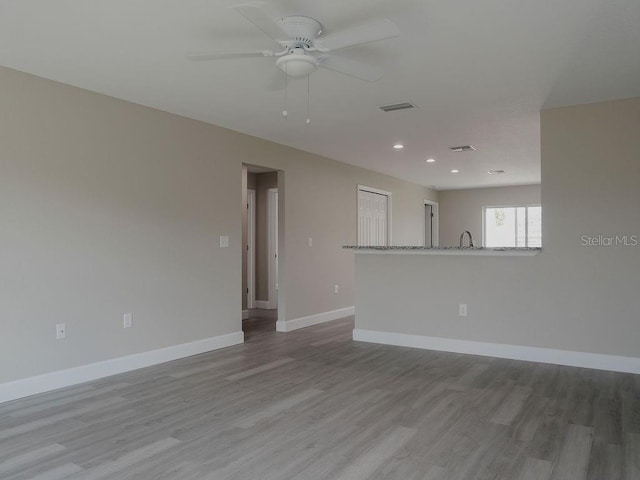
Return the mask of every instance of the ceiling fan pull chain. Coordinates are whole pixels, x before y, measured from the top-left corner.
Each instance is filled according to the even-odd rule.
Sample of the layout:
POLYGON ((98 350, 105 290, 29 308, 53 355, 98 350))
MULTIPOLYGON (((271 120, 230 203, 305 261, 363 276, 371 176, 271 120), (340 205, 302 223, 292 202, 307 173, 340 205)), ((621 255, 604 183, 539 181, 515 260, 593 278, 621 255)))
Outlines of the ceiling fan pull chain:
POLYGON ((306 124, 309 125, 310 123, 310 76, 307 76, 307 113, 306 124))
POLYGON ((283 117, 287 117, 288 116, 287 105, 287 100, 288 80, 288 74, 286 70, 286 64, 285 66, 285 80, 284 101, 284 109, 282 113, 283 117))

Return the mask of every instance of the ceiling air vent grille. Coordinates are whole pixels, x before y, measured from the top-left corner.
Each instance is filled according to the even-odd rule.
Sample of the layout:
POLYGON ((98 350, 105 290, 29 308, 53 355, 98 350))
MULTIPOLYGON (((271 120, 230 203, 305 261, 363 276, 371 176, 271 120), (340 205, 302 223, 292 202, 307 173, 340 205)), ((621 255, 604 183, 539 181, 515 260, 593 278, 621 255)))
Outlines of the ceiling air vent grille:
POLYGON ((464 145, 462 146, 458 146, 450 147, 450 150, 454 152, 464 152, 477 150, 472 146, 470 145, 464 145))
POLYGON ((413 104, 408 102, 404 102, 404 103, 395 104, 391 105, 386 105, 378 107, 383 111, 388 112, 408 109, 418 108, 413 104))

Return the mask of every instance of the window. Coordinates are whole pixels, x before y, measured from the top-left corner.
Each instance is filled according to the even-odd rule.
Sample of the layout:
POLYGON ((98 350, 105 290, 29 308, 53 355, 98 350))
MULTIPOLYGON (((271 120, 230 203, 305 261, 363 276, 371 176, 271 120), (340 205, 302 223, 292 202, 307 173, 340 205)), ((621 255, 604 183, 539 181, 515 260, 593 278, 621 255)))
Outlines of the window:
POLYGON ((541 225, 541 206, 515 206, 511 207, 484 207, 484 247, 541 247, 542 238, 541 225))

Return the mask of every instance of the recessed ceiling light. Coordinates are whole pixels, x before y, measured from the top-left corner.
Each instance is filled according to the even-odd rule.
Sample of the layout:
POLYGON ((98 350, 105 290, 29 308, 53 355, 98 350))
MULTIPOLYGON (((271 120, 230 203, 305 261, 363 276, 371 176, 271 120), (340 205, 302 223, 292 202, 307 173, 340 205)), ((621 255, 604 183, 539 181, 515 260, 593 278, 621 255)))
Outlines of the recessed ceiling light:
POLYGON ((435 161, 435 159, 433 158, 430 158, 426 159, 426 162, 429 163, 434 163, 435 161))
POLYGON ((399 143, 393 146, 393 148, 399 150, 404 148, 404 145, 399 143))
POLYGON ((451 173, 459 173, 459 170, 457 169, 453 169, 452 168, 451 173))
POLYGON ((493 175, 505 174, 506 173, 505 170, 492 170, 487 172, 488 174, 493 175))

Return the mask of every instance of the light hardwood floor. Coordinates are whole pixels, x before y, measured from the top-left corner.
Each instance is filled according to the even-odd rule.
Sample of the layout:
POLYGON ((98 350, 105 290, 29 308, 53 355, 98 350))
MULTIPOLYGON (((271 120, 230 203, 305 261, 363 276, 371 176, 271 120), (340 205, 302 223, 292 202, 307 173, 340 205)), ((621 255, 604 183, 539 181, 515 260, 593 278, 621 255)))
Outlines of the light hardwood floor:
POLYGON ((284 480, 426 479, 593 480, 640 479, 640 376, 352 342, 353 319, 349 318, 289 333, 275 333, 273 317, 247 320, 245 344, 160 365, 41 395, 0 405, 0 478, 4 480, 113 479, 191 479, 284 480))

